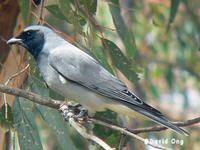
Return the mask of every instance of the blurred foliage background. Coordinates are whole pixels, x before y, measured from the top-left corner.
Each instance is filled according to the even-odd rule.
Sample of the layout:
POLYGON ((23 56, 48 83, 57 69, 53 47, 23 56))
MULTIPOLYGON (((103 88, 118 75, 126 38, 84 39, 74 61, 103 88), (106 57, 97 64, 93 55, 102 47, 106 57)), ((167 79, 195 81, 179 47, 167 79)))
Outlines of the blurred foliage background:
MULTIPOLYGON (((30 90, 43 96, 50 96, 57 99, 65 99, 47 88, 38 71, 33 58, 20 47, 13 47, 13 51, 5 50, 10 48, 4 46, 5 40, 12 36, 12 31, 16 36, 26 25, 41 23, 50 27, 61 36, 78 47, 87 52, 94 57, 106 68, 120 79, 124 81, 134 93, 168 116, 171 120, 178 121, 182 121, 198 117, 200 113, 200 92, 200 26, 200 2, 196 0, 98 0, 45 0, 43 4, 40 0, 19 0, 17 1, 10 0, 6 1, 0 1, 0 10, 3 10, 0 17, 1 23, 1 29, 5 24, 5 29, 1 31, 1 39, 4 43, 1 43, 1 57, 0 68, 1 74, 0 78, 1 83, 5 83, 9 76, 23 68, 28 62, 30 65, 30 71, 25 75, 16 78, 10 85, 24 88, 30 90), (8 17, 9 22, 5 22, 5 14, 10 14, 8 17), (8 35, 3 33, 9 30, 8 35)), ((38 150, 43 149, 50 150, 57 149, 61 150, 68 149, 99 149, 101 148, 87 141, 78 135, 74 129, 70 127, 64 122, 59 113, 55 110, 23 100, 23 98, 15 98, 11 97, 7 98, 9 103, 8 115, 8 119, 5 119, 3 95, 1 93, 0 102, 1 106, 0 115, 1 130, 0 137, 1 145, 0 149, 7 149, 38 150)), ((169 143, 163 146, 181 150, 191 149, 197 150, 200 146, 200 132, 199 127, 192 126, 187 128, 190 133, 189 137, 179 135, 169 130, 156 133, 150 133, 140 134, 143 138, 160 139, 169 139, 169 143), (185 141, 183 145, 178 144, 172 144, 170 140, 174 138, 185 141)), ((108 111, 95 114, 113 121, 130 128, 135 128, 156 125, 152 121, 136 116, 134 118, 118 115, 108 110, 108 111)), ((113 147, 118 148, 121 134, 100 126, 95 125, 89 127, 97 135, 103 139, 113 147)), ((123 149, 124 150, 141 149, 153 149, 136 140, 127 137, 123 149)))

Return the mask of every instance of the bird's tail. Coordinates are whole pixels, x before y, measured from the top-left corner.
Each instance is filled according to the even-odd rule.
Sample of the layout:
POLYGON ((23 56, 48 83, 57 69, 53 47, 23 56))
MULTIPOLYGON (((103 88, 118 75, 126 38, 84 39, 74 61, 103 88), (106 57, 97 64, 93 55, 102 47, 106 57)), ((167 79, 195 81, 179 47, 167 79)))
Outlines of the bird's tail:
MULTIPOLYGON (((134 110, 137 112, 138 112, 149 118, 158 123, 164 126, 173 130, 178 133, 187 135, 188 137, 189 133, 188 132, 177 126, 168 120, 161 112, 147 104, 143 102, 143 103, 139 105, 135 105, 131 103, 127 102, 124 103, 126 103, 125 105, 134 110)), ((138 97, 135 98, 139 99, 138 97)))

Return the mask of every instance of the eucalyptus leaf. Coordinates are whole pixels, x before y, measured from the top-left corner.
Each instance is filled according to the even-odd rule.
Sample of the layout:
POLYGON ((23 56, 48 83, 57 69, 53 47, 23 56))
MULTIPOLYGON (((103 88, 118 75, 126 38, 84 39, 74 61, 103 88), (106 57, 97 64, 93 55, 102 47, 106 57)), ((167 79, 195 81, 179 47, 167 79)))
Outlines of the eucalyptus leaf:
MULTIPOLYGON (((36 105, 36 109, 39 114, 41 115, 42 119, 46 122, 53 132, 58 140, 59 144, 62 148, 63 150, 67 148, 67 149, 71 149, 75 150, 77 149, 72 140, 70 136, 70 129, 67 122, 64 122, 62 117, 60 113, 56 110, 49 108, 45 106, 40 105, 36 105)), ((29 84, 32 91, 40 95, 48 97, 50 94, 51 92, 51 97, 64 99, 59 95, 59 96, 52 91, 50 91, 40 82, 34 78, 30 78, 29 80, 29 84)))
POLYGON ((28 22, 30 18, 28 17, 30 17, 29 14, 30 11, 28 10, 30 9, 29 6, 29 0, 21 0, 19 1, 20 7, 21 12, 20 10, 24 23, 28 23, 28 22))
POLYGON ((73 142, 71 137, 70 136, 70 128, 68 124, 68 122, 65 122, 62 117, 60 113, 56 110, 49 108, 45 106, 37 105, 37 109, 43 119, 48 125, 51 130, 52 130, 58 140, 59 143, 63 150, 68 149, 73 150, 77 150, 77 149, 73 142))
POLYGON ((25 98, 17 97, 14 102, 13 106, 13 110, 14 126, 18 134, 19 144, 21 150, 41 150, 43 149, 42 146, 40 139, 40 138, 37 127, 35 121, 34 103, 24 99, 25 98))
POLYGON ((114 74, 113 70, 109 63, 108 64, 107 58, 105 53, 106 52, 101 49, 96 48, 94 52, 94 54, 97 59, 110 73, 114 74))
POLYGON ((59 0, 58 3, 59 10, 65 18, 65 19, 68 23, 72 24, 73 20, 72 22, 72 17, 74 17, 74 13, 73 9, 72 9, 70 4, 71 4, 69 0, 59 0))
POLYGON ((63 20, 68 21, 69 23, 69 21, 64 15, 60 9, 58 5, 55 4, 46 6, 44 7, 53 15, 57 18, 63 20))
POLYGON ((117 32, 121 39, 122 40, 127 52, 128 56, 129 57, 133 59, 136 55, 137 54, 137 50, 135 40, 135 36, 134 38, 133 32, 132 32, 127 28, 125 23, 121 15, 121 12, 118 1, 114 0, 111 0, 112 3, 109 4, 110 11, 112 15, 114 25, 115 25, 117 32), (115 4, 112 4, 113 3, 115 4))
POLYGON ((175 80, 174 78, 174 74, 172 68, 173 67, 170 67, 166 69, 165 76, 167 82, 169 87, 172 88, 173 85, 175 80))
POLYGON ((5 113, 6 113, 5 108, 5 104, 3 104, 0 108, 0 127, 5 127, 3 128, 9 129, 13 127, 13 115, 12 110, 9 104, 7 104, 7 119, 5 113))
POLYGON ((160 94, 159 93, 158 87, 152 83, 149 83, 149 89, 154 97, 157 98, 159 98, 160 94))
MULTIPOLYGON (((120 138, 120 133, 118 131, 114 131, 110 129, 106 128, 103 126, 95 124, 93 130, 95 134, 96 135, 101 138, 105 140, 105 142, 109 144, 110 146, 114 147, 118 147, 118 142, 120 138)), ((100 118, 107 118, 107 120, 110 119, 108 120, 114 123, 118 123, 117 117, 117 113, 114 112, 109 110, 107 110, 103 112, 97 112, 95 115, 95 117, 100 118)))
POLYGON ((80 3, 81 4, 85 7, 85 11, 86 10, 91 14, 95 14, 96 13, 97 5, 97 0, 81 0, 80 3))
POLYGON ((180 0, 171 0, 170 13, 168 24, 168 28, 169 28, 171 24, 174 20, 179 6, 180 2, 180 0))
POLYGON ((112 61, 113 65, 121 71, 130 81, 134 82, 138 80, 139 79, 138 76, 137 72, 134 71, 137 70, 137 66, 136 65, 132 63, 132 59, 131 62, 121 51, 118 47, 119 46, 115 45, 112 41, 106 39, 102 39, 103 44, 105 48, 110 54, 112 61))
POLYGON ((68 14, 71 10, 70 4, 69 0, 59 0, 58 3, 60 9, 64 16, 68 15, 68 14))

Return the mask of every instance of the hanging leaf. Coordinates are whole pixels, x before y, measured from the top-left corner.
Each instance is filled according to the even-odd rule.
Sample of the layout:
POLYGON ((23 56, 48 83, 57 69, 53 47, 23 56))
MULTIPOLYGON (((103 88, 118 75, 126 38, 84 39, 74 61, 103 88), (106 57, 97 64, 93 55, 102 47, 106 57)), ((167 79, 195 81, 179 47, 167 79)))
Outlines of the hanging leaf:
POLYGON ((83 6, 85 9, 86 10, 91 14, 94 15, 96 13, 97 5, 97 0, 80 0, 80 4, 83 5, 83 6))
POLYGON ((63 15, 67 17, 72 9, 71 8, 69 0, 59 0, 58 3, 60 10, 61 11, 63 15))
POLYGON ((154 25, 157 27, 164 27, 165 23, 165 19, 163 14, 160 12, 155 14, 154 14, 152 22, 153 22, 153 26, 154 25))
POLYGON ((137 50, 136 46, 135 39, 133 32, 132 32, 127 28, 125 23, 121 15, 121 11, 119 6, 119 2, 115 0, 109 0, 112 2, 108 4, 110 5, 109 6, 113 20, 113 22, 117 30, 117 32, 121 39, 125 47, 129 58, 133 59, 136 55, 137 54, 137 50))
POLYGON ((170 67, 166 69, 165 76, 167 82, 169 87, 172 88, 172 87, 174 83, 174 75, 172 69, 172 67, 170 67))
POLYGON ((20 7, 20 11, 21 9, 20 13, 21 12, 24 23, 26 24, 30 21, 29 18, 30 20, 29 16, 30 18, 29 14, 30 14, 29 11, 30 13, 29 8, 30 10, 29 5, 29 0, 21 0, 19 1, 20 7))
POLYGON ((14 126, 17 131, 18 135, 19 145, 22 150, 41 150, 43 149, 42 146, 40 139, 40 138, 37 127, 35 121, 35 113, 33 107, 34 109, 34 103, 24 99, 25 98, 17 97, 14 102, 13 106, 13 110, 14 126))
POLYGON ((180 0, 171 0, 170 14, 168 24, 167 30, 168 28, 169 30, 171 23, 173 23, 174 20, 178 9, 179 3, 180 5, 180 0))
POLYGON ((150 82, 149 84, 149 88, 152 94, 155 98, 159 98, 160 95, 158 90, 157 86, 150 82))
POLYGON ((103 42, 104 47, 110 54, 112 61, 113 65, 121 71, 130 81, 134 82, 138 80, 139 79, 137 73, 135 72, 137 69, 136 65, 133 64, 132 61, 131 62, 128 58, 127 59, 124 55, 118 47, 119 46, 117 46, 111 41, 106 39, 102 39, 102 44, 103 42))
POLYGON ((62 118, 60 113, 56 110, 49 108, 45 106, 39 105, 37 105, 37 109, 43 119, 48 125, 48 126, 52 131, 56 137, 59 144, 62 148, 64 150, 67 148, 68 149, 73 150, 77 150, 76 146, 74 144, 70 135, 70 132, 71 128, 70 128, 68 123, 63 120, 65 119, 62 118))
POLYGON ((71 4, 69 0, 59 0, 58 3, 59 7, 58 5, 60 11, 67 20, 68 23, 73 24, 74 24, 74 20, 78 20, 78 16, 76 15, 77 13, 72 9, 71 4))
POLYGON ((52 5, 45 6, 46 9, 53 15, 57 18, 62 20, 66 20, 68 23, 69 21, 63 14, 58 5, 54 4, 52 5))
POLYGON ((107 60, 105 52, 101 49, 97 49, 99 48, 95 49, 95 53, 94 51, 95 55, 95 56, 100 63, 111 73, 114 74, 112 67, 110 66, 107 60))
MULTIPOLYGON (((60 113, 56 110, 49 108, 45 106, 40 105, 36 105, 36 109, 39 113, 44 121, 48 124, 49 127, 53 132, 58 140, 59 144, 62 148, 63 150, 67 148, 75 150, 77 149, 73 143, 69 133, 70 131, 70 129, 66 121, 65 123, 60 113)), ((49 92, 49 89, 46 88, 42 82, 37 82, 39 81, 34 78, 29 78, 29 85, 31 89, 34 93, 36 93, 45 97, 49 97, 50 96, 60 100, 60 99, 62 100, 64 98, 59 95, 59 96, 52 91, 49 92)))
MULTIPOLYGON (((95 124, 93 130, 94 134, 103 139, 105 139, 106 142, 110 145, 110 144, 114 147, 118 146, 116 145, 115 145, 119 140, 119 132, 116 131, 112 132, 114 131, 110 129, 106 129, 105 131, 105 127, 101 126, 102 125, 95 124)), ((95 115, 95 117, 105 118, 110 119, 109 121, 116 123, 117 121, 117 114, 115 112, 108 110, 107 110, 103 112, 97 112, 95 115)))
POLYGON ((6 114, 5 109, 5 105, 3 104, 0 109, 0 127, 8 129, 13 127, 13 115, 12 110, 9 104, 7 104, 7 117, 6 119, 5 115, 6 117, 5 112, 6 114))

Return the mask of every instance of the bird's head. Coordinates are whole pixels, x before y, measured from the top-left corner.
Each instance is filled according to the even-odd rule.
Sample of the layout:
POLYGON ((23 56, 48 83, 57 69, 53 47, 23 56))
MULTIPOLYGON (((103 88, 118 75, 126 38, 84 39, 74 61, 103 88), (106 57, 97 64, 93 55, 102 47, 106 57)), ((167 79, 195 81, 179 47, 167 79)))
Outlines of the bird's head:
POLYGON ((20 45, 27 49, 35 58, 37 58, 39 54, 42 50, 44 46, 45 42, 48 39, 46 38, 48 34, 53 33, 53 31, 47 27, 39 25, 33 25, 28 27, 27 27, 17 36, 12 38, 7 41, 7 44, 15 44, 20 45))

